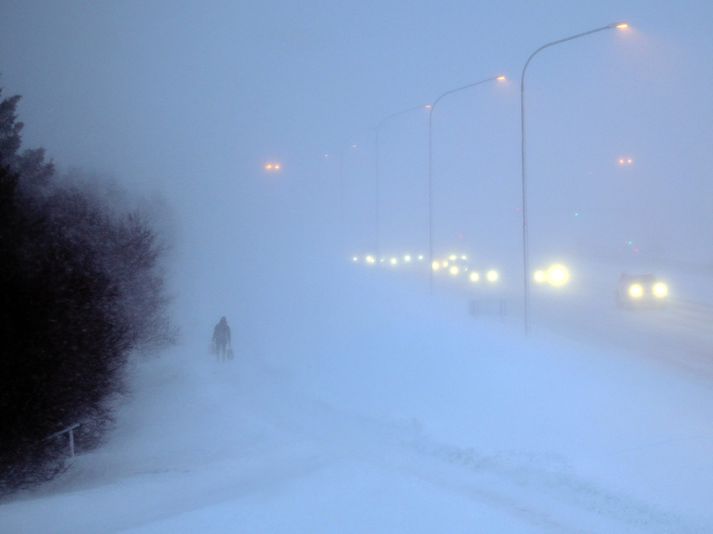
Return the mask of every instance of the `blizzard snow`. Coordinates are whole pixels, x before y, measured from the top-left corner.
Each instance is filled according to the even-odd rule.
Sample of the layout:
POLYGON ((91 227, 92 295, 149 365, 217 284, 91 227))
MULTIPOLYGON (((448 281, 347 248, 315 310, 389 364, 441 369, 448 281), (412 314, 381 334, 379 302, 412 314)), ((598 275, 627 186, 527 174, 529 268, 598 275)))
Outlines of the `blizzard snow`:
POLYGON ((569 341, 541 329, 526 342, 512 324, 468 316, 463 302, 444 292, 430 298, 423 290, 423 281, 356 269, 324 283, 320 304, 301 314, 298 306, 277 307, 270 324, 282 334, 260 339, 233 324, 240 339, 236 360, 226 363, 213 362, 201 343, 183 346, 156 359, 136 363, 130 373, 134 396, 122 403, 117 428, 104 448, 77 457, 70 470, 53 483, 0 504, 0 532, 44 533, 273 532, 701 532, 713 529, 713 513, 708 505, 713 474, 713 431, 709 428, 713 404, 710 382, 638 353, 569 341))

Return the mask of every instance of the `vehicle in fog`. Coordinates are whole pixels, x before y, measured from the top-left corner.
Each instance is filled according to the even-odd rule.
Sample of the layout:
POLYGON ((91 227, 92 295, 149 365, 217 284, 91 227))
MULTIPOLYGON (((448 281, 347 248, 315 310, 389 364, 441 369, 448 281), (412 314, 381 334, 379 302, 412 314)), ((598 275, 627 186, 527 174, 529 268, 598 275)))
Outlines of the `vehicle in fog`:
POLYGON ((620 276, 617 289, 617 303, 619 307, 627 308, 631 309, 659 307, 665 305, 669 298, 669 288, 666 282, 665 282, 653 274, 633 274, 622 273, 620 276))

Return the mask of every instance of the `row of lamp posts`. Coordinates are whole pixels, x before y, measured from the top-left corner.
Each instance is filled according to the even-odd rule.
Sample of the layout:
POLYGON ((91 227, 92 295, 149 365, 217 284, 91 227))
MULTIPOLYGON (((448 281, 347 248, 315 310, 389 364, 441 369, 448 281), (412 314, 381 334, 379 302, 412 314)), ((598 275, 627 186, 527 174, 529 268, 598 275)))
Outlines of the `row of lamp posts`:
MULTIPOLYGON (((523 325, 525 333, 529 333, 530 323, 529 243, 528 222, 527 183, 525 85, 527 70, 532 60, 541 52, 548 48, 610 29, 626 30, 630 27, 627 23, 617 22, 550 42, 539 47, 529 56, 522 69, 520 81, 521 149, 521 204, 522 226, 522 262, 524 290, 523 295, 523 325)), ((444 92, 430 104, 411 107, 386 116, 374 127, 375 151, 375 163, 374 167, 375 177, 375 253, 380 255, 380 195, 381 183, 379 159, 380 155, 380 135, 382 127, 393 119, 411 112, 425 109, 428 113, 428 186, 427 190, 428 242, 428 266, 434 259, 433 232, 432 159, 432 120, 437 104, 444 98, 454 93, 466 90, 490 82, 502 82, 506 80, 504 75, 491 77, 444 92)), ((343 154, 340 158, 340 198, 343 203, 343 154)), ((433 289, 433 273, 430 268, 429 287, 433 289)))

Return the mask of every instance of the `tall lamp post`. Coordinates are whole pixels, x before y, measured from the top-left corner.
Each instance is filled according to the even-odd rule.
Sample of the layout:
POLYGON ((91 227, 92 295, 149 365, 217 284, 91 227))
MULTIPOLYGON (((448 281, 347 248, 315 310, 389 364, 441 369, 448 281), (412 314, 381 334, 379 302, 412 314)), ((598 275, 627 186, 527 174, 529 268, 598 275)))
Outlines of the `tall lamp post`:
POLYGON ((522 217, 522 246, 524 291, 523 298, 524 311, 523 316, 525 333, 529 333, 529 253, 527 205, 526 142, 525 101, 525 82, 527 69, 530 63, 536 55, 547 48, 604 31, 614 29, 625 30, 629 28, 628 23, 618 22, 551 42, 543 45, 534 51, 528 58, 523 67, 521 77, 521 175, 522 203, 521 207, 522 217))
POLYGON ((375 145, 375 158, 374 162, 375 168, 375 225, 375 253, 377 257, 381 254, 380 247, 380 228, 381 224, 380 219, 380 191, 381 187, 380 166, 380 135, 382 127, 393 119, 411 112, 425 109, 430 110, 431 106, 428 104, 415 106, 395 112, 384 117, 374 128, 375 135, 374 139, 375 145))
POLYGON ((428 218, 428 257, 429 279, 429 286, 432 292, 433 286, 433 271, 432 264, 434 260, 433 231, 433 197, 432 192, 433 188, 432 171, 432 117, 438 103, 443 100, 446 96, 490 82, 505 82, 507 78, 503 75, 498 76, 491 77, 447 91, 438 96, 429 107, 428 124, 428 177, 427 194, 428 204, 427 208, 428 218))

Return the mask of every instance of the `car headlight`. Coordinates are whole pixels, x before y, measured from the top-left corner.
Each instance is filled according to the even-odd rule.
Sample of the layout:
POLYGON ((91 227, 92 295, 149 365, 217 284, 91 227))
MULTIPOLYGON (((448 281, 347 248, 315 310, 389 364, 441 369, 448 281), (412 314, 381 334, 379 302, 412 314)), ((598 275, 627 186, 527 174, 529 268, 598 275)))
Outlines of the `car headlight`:
POLYGON ((478 283, 480 280, 480 274, 477 272, 470 272, 469 276, 469 280, 473 283, 478 283))
POLYGON ((497 270, 492 269, 488 271, 487 270, 486 277, 487 281, 491 283, 496 283, 499 279, 499 274, 497 270))
POLYGON ((638 283, 634 283, 629 286, 627 291, 630 298, 637 300, 643 297, 644 293, 644 289, 642 285, 638 283))
POLYGON ((458 276, 458 275, 460 272, 460 268, 456 265, 452 265, 449 269, 449 274, 452 276, 458 276))
POLYGON ((669 293, 669 289, 667 285, 663 282, 656 282, 652 287, 652 292, 655 297, 659 299, 662 299, 667 297, 669 293))
POLYGON ((533 278, 536 284, 542 284, 546 282, 547 280, 547 276, 544 270, 536 270, 534 273, 533 278))
POLYGON ((431 265, 432 270, 435 272, 440 270, 441 266, 440 262, 436 260, 434 260, 431 265))
POLYGON ((371 255, 367 255, 365 258, 366 263, 372 265, 375 263, 376 263, 376 261, 375 257, 371 255))
POLYGON ((561 287, 565 285, 569 282, 570 278, 570 273, 566 266, 559 264, 554 264, 549 267, 547 274, 547 279, 549 284, 554 287, 561 287))

